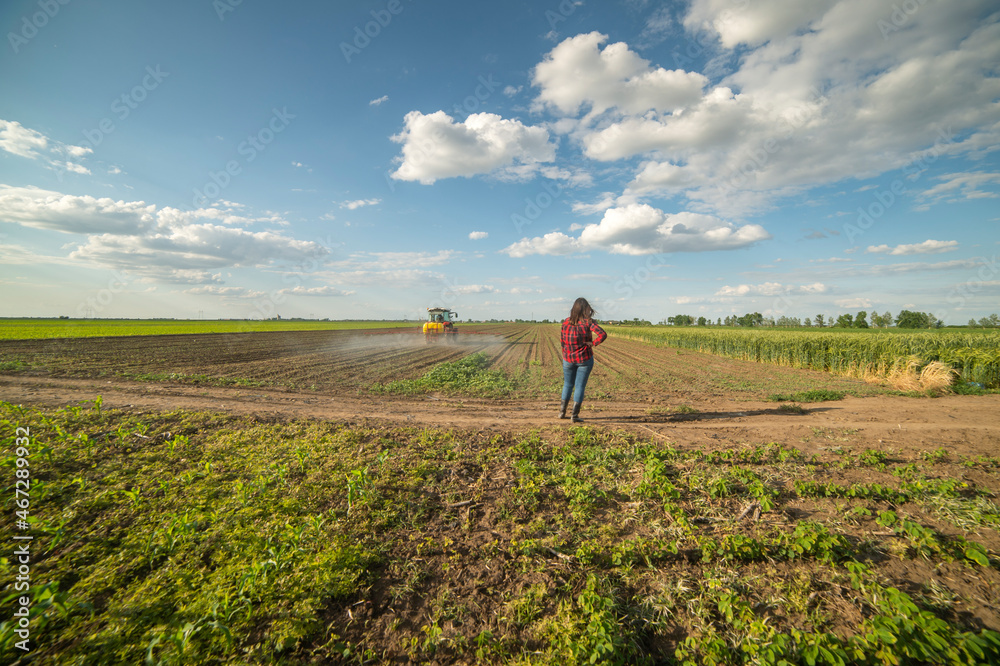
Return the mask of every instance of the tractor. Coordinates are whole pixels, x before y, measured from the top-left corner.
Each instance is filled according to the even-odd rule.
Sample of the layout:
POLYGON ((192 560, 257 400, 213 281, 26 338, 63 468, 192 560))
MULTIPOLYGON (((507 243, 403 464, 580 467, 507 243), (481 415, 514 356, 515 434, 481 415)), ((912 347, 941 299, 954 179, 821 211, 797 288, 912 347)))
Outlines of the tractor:
POLYGON ((423 325, 423 331, 425 342, 429 343, 436 340, 441 340, 447 342, 453 341, 458 332, 454 324, 458 317, 458 314, 445 308, 428 308, 428 319, 423 325))

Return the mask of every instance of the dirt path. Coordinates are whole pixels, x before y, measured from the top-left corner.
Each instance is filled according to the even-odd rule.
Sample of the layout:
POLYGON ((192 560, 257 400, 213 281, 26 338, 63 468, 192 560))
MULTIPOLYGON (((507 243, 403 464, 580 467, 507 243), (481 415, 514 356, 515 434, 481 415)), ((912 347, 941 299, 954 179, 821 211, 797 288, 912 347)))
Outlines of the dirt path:
MULTIPOLYGON (((974 396, 948 396, 934 399, 881 396, 805 405, 806 414, 781 413, 774 402, 733 401, 715 398, 699 401, 691 394, 684 403, 698 412, 682 413, 643 402, 595 400, 585 403, 586 425, 602 428, 621 429, 646 437, 656 437, 679 446, 724 446, 777 442, 819 452, 836 447, 904 452, 946 448, 952 455, 1000 455, 1000 395, 974 396)), ((556 419, 557 399, 493 401, 434 395, 415 397, 343 395, 257 388, 207 387, 162 383, 143 383, 117 380, 0 376, 0 400, 26 405, 65 406, 102 396, 104 407, 154 411, 185 409, 354 421, 376 420, 395 425, 515 431, 568 426, 569 422, 556 419)))

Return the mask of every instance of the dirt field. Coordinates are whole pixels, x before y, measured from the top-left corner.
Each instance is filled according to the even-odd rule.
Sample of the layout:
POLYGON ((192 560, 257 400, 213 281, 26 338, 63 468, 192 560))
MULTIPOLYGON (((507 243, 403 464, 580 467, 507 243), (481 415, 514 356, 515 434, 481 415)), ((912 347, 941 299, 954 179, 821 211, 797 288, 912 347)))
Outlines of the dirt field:
POLYGON ((747 640, 770 644, 773 631, 805 630, 817 641, 856 641, 875 625, 892 631, 863 648, 871 655, 891 644, 909 656, 933 624, 944 646, 1000 629, 997 495, 1000 491, 1000 394, 914 398, 829 374, 737 361, 612 337, 598 349, 580 429, 556 418, 561 369, 554 326, 479 326, 463 332, 457 345, 426 345, 419 334, 394 331, 325 331, 0 342, 0 401, 42 408, 35 413, 4 405, 5 414, 49 446, 31 467, 39 483, 39 531, 53 545, 38 565, 39 579, 69 581, 66 600, 96 608, 96 616, 78 612, 43 634, 42 663, 69 663, 75 655, 117 649, 134 663, 153 648, 181 663, 218 663, 236 656, 252 663, 338 663, 347 645, 368 663, 526 663, 575 663, 564 655, 609 637, 619 664, 703 655, 707 663, 744 663, 740 646, 747 640), (487 399, 452 393, 385 394, 377 386, 424 375, 432 366, 480 351, 516 382, 511 398, 487 399), (254 606, 227 611, 239 651, 203 629, 194 648, 176 648, 167 638, 199 618, 176 610, 237 600, 246 588, 254 606), (820 389, 847 393, 845 399, 783 407, 768 396, 820 389), (332 569, 355 583, 334 594, 314 585, 332 569), (290 597, 304 604, 304 630, 283 622, 290 597), (882 590, 901 590, 925 610, 891 605, 882 590), (270 579, 263 567, 271 560, 296 564, 270 579), (278 554, 294 537, 304 545, 283 560, 278 554), (210 577, 190 586, 178 570, 210 577), (74 522, 54 498, 73 503, 74 522), (104 406, 74 407, 101 395, 104 406), (615 612, 594 612, 594 599, 615 612))
MULTIPOLYGON (((13 341, 0 341, 0 363, 21 363, 21 371, 0 375, 0 400, 56 407, 101 395, 108 407, 132 406, 146 410, 205 409, 241 414, 273 414, 343 420, 378 419, 399 424, 520 431, 561 425, 554 417, 562 375, 555 326, 465 326, 458 344, 426 344, 419 332, 379 331, 326 331, 13 341), (419 377, 434 365, 476 352, 486 353, 495 366, 520 379, 517 399, 487 400, 434 393, 415 396, 378 395, 369 390, 373 384, 419 377)), ((589 384, 584 413, 590 425, 626 429, 684 444, 752 442, 813 443, 822 447, 836 440, 861 447, 916 450, 945 446, 962 455, 996 455, 1000 436, 1000 396, 949 396, 931 399, 891 395, 862 382, 816 372, 745 362, 614 338, 597 349, 597 362, 589 384), (848 393, 846 400, 805 405, 803 414, 783 412, 767 396, 812 389, 838 390, 848 393)))

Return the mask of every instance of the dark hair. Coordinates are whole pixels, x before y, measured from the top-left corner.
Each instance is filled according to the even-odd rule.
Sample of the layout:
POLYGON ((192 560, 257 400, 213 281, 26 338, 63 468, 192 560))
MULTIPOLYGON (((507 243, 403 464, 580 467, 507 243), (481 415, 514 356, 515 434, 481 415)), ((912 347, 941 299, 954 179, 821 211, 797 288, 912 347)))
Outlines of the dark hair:
POLYGON ((581 319, 591 319, 596 313, 585 298, 579 297, 573 304, 569 318, 569 323, 572 325, 577 325, 581 319))

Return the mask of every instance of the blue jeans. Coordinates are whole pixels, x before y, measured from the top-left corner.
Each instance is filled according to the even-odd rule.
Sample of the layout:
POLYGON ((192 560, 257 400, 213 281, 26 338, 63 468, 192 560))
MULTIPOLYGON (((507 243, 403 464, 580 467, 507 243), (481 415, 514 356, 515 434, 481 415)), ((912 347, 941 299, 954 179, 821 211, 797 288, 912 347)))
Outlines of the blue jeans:
POLYGON ((563 360, 564 380, 564 385, 562 391, 562 401, 568 401, 572 393, 574 402, 578 403, 582 403, 587 382, 594 363, 593 358, 581 363, 573 363, 563 360))

